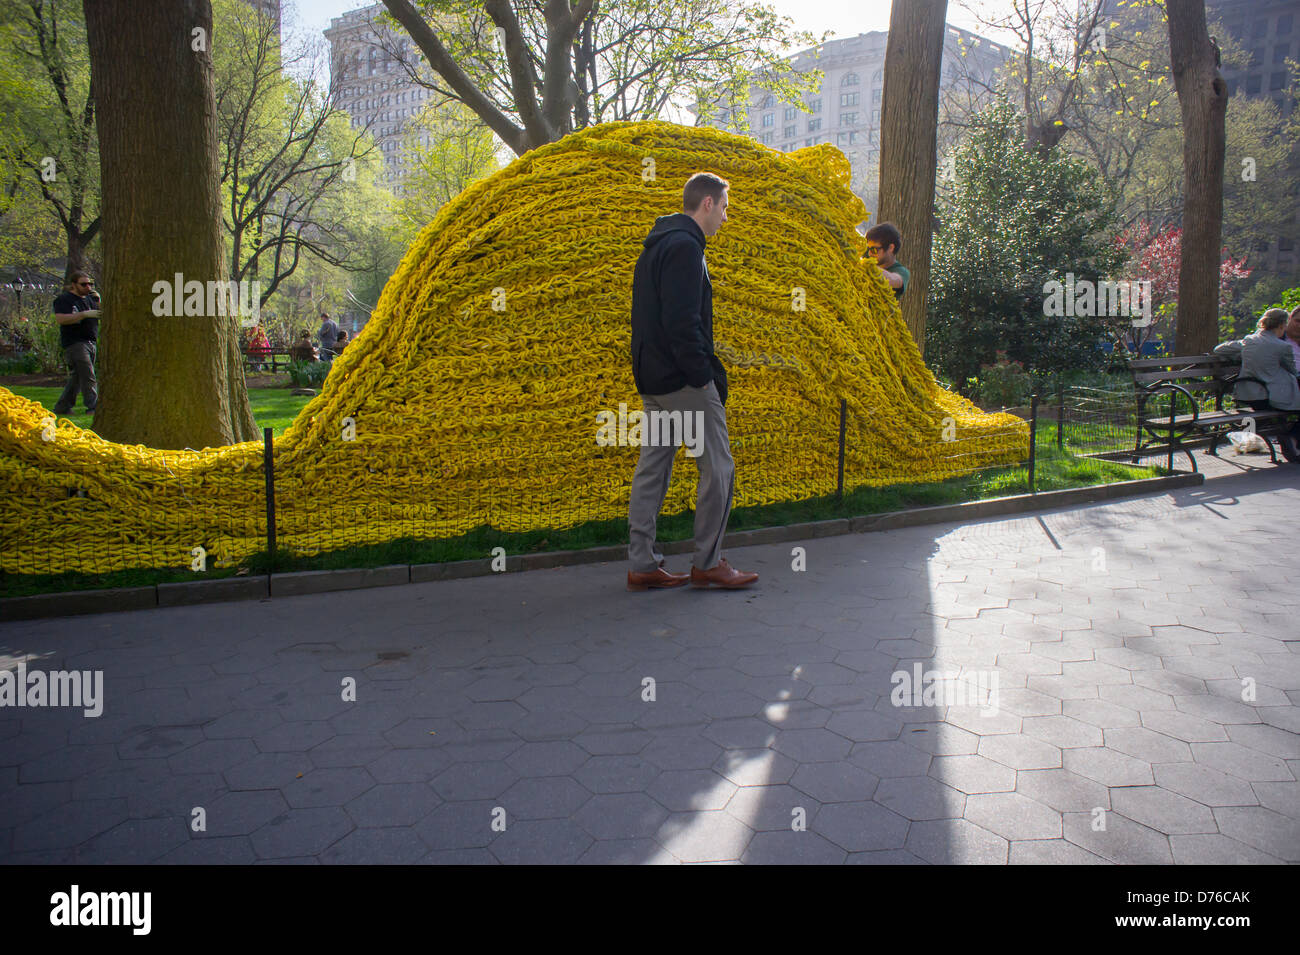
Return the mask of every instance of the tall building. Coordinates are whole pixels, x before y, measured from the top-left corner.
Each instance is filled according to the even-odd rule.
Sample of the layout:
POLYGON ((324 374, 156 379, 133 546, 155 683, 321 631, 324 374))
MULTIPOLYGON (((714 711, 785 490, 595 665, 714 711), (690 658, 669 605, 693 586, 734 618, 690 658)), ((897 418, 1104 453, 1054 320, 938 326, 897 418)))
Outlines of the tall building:
MULTIPOLYGON (((805 111, 790 102, 778 102, 772 94, 755 89, 748 106, 748 130, 742 130, 733 113, 725 111, 705 119, 711 125, 750 136, 782 152, 829 142, 846 154, 853 171, 853 188, 874 214, 878 190, 879 134, 887 32, 877 31, 837 40, 795 54, 788 61, 794 74, 819 69, 824 73, 819 92, 804 96, 805 111)), ((992 82, 993 74, 1011 54, 1010 49, 957 27, 947 27, 940 81, 940 98, 958 86, 992 82)))
POLYGON ((375 21, 386 9, 382 3, 350 11, 332 20, 324 35, 331 45, 331 79, 341 108, 348 112, 354 129, 369 129, 385 159, 385 185, 399 195, 406 172, 405 143, 409 124, 423 109, 433 92, 412 80, 391 51, 400 51, 407 59, 415 53, 414 44, 404 32, 387 28, 375 21))

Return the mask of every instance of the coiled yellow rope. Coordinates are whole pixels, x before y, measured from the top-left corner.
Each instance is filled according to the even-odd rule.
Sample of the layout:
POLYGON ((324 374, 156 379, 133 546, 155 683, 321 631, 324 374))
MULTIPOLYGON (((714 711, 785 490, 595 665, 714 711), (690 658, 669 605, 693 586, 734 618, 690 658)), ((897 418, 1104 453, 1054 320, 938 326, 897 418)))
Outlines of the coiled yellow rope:
MULTIPOLYGON (((850 409, 846 462, 847 488, 939 480, 1027 456, 1027 427, 1015 416, 987 414, 937 385, 905 328, 894 296, 873 263, 862 264, 864 242, 855 230, 867 211, 849 189, 850 167, 840 152, 824 144, 786 155, 719 130, 656 123, 606 123, 531 152, 466 191, 441 211, 407 251, 366 328, 335 362, 323 388, 275 444, 279 545, 303 555, 408 536, 447 537, 486 524, 510 532, 624 517, 638 448, 597 445, 597 412, 639 409, 629 357, 631 275, 643 239, 657 216, 679 211, 682 185, 692 172, 709 170, 731 181, 729 221, 708 244, 718 350, 731 375, 728 420, 737 467, 736 507, 781 502, 835 491, 840 398, 850 409), (320 501, 333 497, 341 502, 327 514, 320 501)), ((110 443, 63 420, 53 429, 46 410, 0 387, 0 569, 21 574, 190 565, 193 547, 204 547, 209 566, 230 566, 265 547, 264 487, 259 442, 189 453, 110 443)), ((666 515, 693 507, 695 469, 678 458, 680 473, 663 508, 666 515)))

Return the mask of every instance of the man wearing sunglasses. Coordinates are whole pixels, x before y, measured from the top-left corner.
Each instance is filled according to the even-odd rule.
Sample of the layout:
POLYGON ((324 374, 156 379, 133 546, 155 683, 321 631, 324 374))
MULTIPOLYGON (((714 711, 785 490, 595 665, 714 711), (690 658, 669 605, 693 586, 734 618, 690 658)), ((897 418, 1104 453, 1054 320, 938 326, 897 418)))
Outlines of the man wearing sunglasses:
POLYGON ((100 317, 99 298, 95 292, 93 280, 85 271, 72 272, 64 291, 54 300, 52 308, 56 322, 60 325, 61 341, 70 371, 68 383, 53 409, 55 414, 67 415, 75 405, 77 393, 81 392, 86 412, 93 413, 97 403, 97 384, 94 365, 96 356, 98 326, 100 317))
POLYGON ((900 299, 910 281, 910 270, 896 261, 896 256, 901 247, 901 235, 894 223, 886 222, 873 227, 866 233, 867 243, 866 252, 868 257, 873 257, 884 273, 885 278, 893 289, 896 297, 900 299))

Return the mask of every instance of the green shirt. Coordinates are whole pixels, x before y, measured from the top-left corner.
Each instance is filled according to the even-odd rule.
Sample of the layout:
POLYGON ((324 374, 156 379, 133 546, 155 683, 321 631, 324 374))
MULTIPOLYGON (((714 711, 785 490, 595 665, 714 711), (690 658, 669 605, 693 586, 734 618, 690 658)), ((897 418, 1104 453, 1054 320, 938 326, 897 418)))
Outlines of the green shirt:
POLYGON ((887 268, 886 271, 890 271, 902 277, 902 287, 894 290, 896 298, 901 298, 901 295, 905 292, 910 281, 910 271, 904 266, 897 262, 887 268))

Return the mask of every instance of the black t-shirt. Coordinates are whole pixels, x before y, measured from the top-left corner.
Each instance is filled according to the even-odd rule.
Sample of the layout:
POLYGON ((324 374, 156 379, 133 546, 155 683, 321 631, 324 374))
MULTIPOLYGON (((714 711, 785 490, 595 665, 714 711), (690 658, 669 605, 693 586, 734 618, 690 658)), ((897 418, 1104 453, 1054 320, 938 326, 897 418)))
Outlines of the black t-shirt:
MULTIPOLYGON (((61 344, 65 348, 79 341, 97 342, 99 318, 86 318, 77 323, 60 326, 61 344)), ((95 310, 98 306, 88 297, 78 296, 66 290, 54 300, 52 310, 54 314, 72 314, 83 311, 95 310)))

